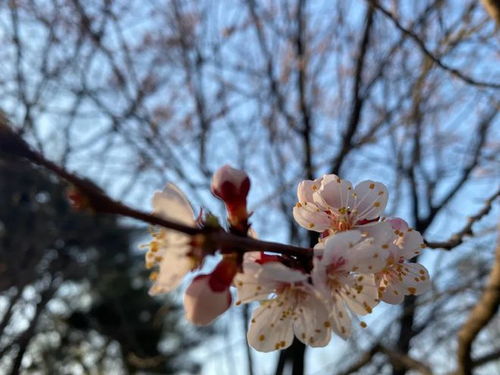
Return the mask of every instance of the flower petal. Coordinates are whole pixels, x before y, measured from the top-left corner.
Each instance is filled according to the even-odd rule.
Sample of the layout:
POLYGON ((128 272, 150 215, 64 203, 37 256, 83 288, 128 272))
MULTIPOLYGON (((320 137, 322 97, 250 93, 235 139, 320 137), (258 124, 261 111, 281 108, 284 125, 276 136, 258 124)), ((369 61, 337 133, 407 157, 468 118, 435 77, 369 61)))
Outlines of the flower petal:
POLYGON ((236 304, 247 303, 253 301, 258 301, 267 299, 270 293, 274 291, 277 285, 278 284, 273 282, 269 283, 263 283, 258 281, 256 275, 246 272, 244 273, 239 273, 235 276, 234 283, 238 291, 237 296, 237 300, 236 304))
POLYGON ((186 319, 192 323, 197 325, 204 326, 212 323, 215 319, 226 311, 231 306, 231 294, 228 288, 220 292, 214 291, 211 288, 209 284, 210 275, 198 275, 193 281, 187 289, 184 296, 184 306, 186 319))
POLYGON ((357 210, 358 221, 363 219, 370 220, 375 219, 381 216, 387 204, 388 196, 387 188, 383 184, 369 180, 360 183, 354 188, 355 199, 353 207, 357 210))
POLYGON ((342 208, 353 207, 354 198, 352 194, 352 185, 349 181, 340 179, 339 177, 333 174, 324 176, 319 190, 313 194, 314 201, 322 208, 328 209, 329 208, 337 209, 342 208))
POLYGON ((385 302, 391 304, 399 304, 403 302, 405 293, 400 284, 392 282, 386 283, 383 279, 381 285, 379 289, 380 293, 380 299, 385 302))
POLYGON ((247 334, 247 338, 250 345, 257 350, 263 352, 268 352, 286 348, 291 345, 294 336, 293 331, 293 322, 291 314, 285 314, 284 312, 289 309, 289 305, 279 298, 263 302, 260 307, 253 312, 249 328, 247 334))
POLYGON ((323 254, 322 263, 328 265, 335 263, 341 266, 346 264, 349 252, 354 245, 360 241, 362 237, 360 231, 352 230, 338 233, 334 235, 328 237, 325 242, 323 254))
POLYGON ((343 300, 336 300, 332 305, 330 316, 332 323, 332 328, 335 333, 344 339, 346 339, 350 337, 352 330, 352 325, 350 312, 348 310, 345 306, 343 300))
POLYGON ((287 267, 283 264, 278 262, 269 262, 262 265, 261 268, 262 270, 258 276, 258 282, 265 284, 272 282, 276 282, 293 283, 304 281, 308 279, 308 275, 298 270, 295 270, 287 267))
POLYGON ((299 312, 294 323, 294 331, 297 338, 305 344, 315 347, 321 347, 325 346, 329 343, 331 336, 331 328, 332 324, 329 317, 329 312, 324 302, 319 298, 313 294, 309 293, 306 299, 302 301, 302 302, 298 308, 299 312))
POLYGON ((422 250, 425 246, 423 239, 421 235, 417 230, 409 229, 405 232, 398 232, 401 234, 396 242, 397 246, 401 249, 400 254, 402 256, 406 259, 410 259, 420 254, 422 250))
POLYGON ((323 211, 318 208, 315 203, 311 203, 304 202, 302 203, 298 203, 293 209, 293 215, 298 224, 307 229, 313 231, 322 232, 329 228, 331 224, 331 220, 329 216, 323 211))
POLYGON ((300 182, 297 189, 297 193, 298 201, 301 202, 313 202, 313 193, 319 189, 323 178, 322 177, 314 180, 304 180, 300 182))
POLYGON ((166 219, 170 219, 188 225, 195 225, 193 210, 188 200, 179 188, 172 183, 167 184, 162 192, 157 192, 154 194, 152 202, 155 214, 159 215, 166 219))
POLYGON ((392 218, 387 218, 386 221, 389 222, 394 230, 405 231, 406 231, 410 228, 409 227, 408 223, 404 220, 398 217, 390 217, 392 218))
POLYGON ((357 228, 362 232, 362 234, 367 237, 371 237, 380 245, 384 244, 388 245, 392 243, 396 237, 393 229, 390 223, 386 222, 378 222, 372 225, 366 225, 357 228))
POLYGON ((424 293, 431 287, 430 277, 426 268, 422 265, 418 263, 404 263, 404 269, 407 273, 403 277, 402 285, 405 290, 405 294, 419 295, 424 293))
POLYGON ((375 280, 375 276, 372 274, 367 274, 363 275, 352 275, 353 281, 355 281, 351 284, 346 284, 343 289, 342 294, 349 308, 355 313, 361 315, 365 315, 371 313, 373 308, 378 304, 378 289, 375 280))
POLYGON ((188 245, 183 247, 174 247, 165 249, 160 264, 160 268, 155 282, 149 291, 150 295, 155 295, 169 292, 179 286, 184 276, 194 268, 196 264, 193 258, 187 255, 189 249, 188 245))
POLYGON ((351 247, 345 255, 347 261, 346 266, 347 270, 360 273, 374 273, 380 271, 385 267, 388 256, 389 258, 389 253, 382 248, 379 244, 375 242, 373 238, 367 238, 351 247))
POLYGON ((405 295, 420 295, 429 289, 431 285, 429 275, 425 267, 417 263, 404 263, 402 264, 397 264, 392 266, 392 269, 395 273, 383 276, 380 283, 379 291, 381 295, 381 299, 386 302, 392 304, 398 304, 402 302, 405 295))

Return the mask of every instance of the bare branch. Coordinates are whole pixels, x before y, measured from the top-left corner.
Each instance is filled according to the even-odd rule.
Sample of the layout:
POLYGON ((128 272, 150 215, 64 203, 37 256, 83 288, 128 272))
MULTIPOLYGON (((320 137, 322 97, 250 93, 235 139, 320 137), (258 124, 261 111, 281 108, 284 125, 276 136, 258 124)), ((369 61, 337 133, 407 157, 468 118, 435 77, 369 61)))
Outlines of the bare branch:
POLYGON ((474 363, 471 357, 472 347, 475 339, 480 332, 491 320, 499 309, 500 303, 500 238, 497 243, 496 250, 495 261, 492 267, 488 281, 481 297, 470 313, 468 318, 458 333, 458 345, 457 354, 458 366, 457 375, 471 375, 474 363))
POLYGON ((432 222, 442 208, 450 202, 469 179, 472 172, 478 165, 483 147, 487 139, 487 134, 490 127, 498 112, 497 105, 493 105, 490 111, 485 116, 480 123, 478 127, 478 132, 476 145, 474 147, 473 154, 468 164, 464 167, 458 180, 448 191, 442 199, 437 204, 431 204, 429 213, 425 218, 419 221, 420 225, 417 229, 421 230, 423 232, 432 222))
POLYGON ((492 207, 493 203, 500 195, 500 188, 487 200, 486 200, 484 205, 478 213, 468 218, 466 225, 459 231, 450 237, 447 241, 437 242, 426 242, 427 247, 436 249, 437 248, 446 250, 450 250, 458 246, 463 243, 466 236, 473 236, 472 228, 474 224, 480 220, 489 213, 492 207))
POLYGON ((394 16, 391 12, 382 6, 375 0, 367 0, 371 5, 382 13, 393 22, 397 29, 410 37, 416 43, 423 53, 429 57, 434 63, 454 76, 469 84, 482 87, 493 88, 500 89, 500 84, 480 81, 468 76, 456 69, 444 63, 428 49, 423 41, 412 31, 404 27, 394 16))
POLYGON ((272 242, 258 240, 250 238, 246 238, 222 231, 215 231, 209 228, 196 228, 150 214, 130 207, 109 197, 91 181, 75 175, 63 168, 48 160, 41 154, 31 149, 27 143, 19 136, 13 132, 5 121, 0 121, 0 145, 3 151, 26 159, 49 170, 73 185, 80 191, 87 201, 88 205, 94 212, 99 213, 113 214, 136 219, 153 225, 157 225, 193 236, 201 235, 207 244, 212 244, 223 252, 246 251, 267 251, 301 257, 307 261, 311 258, 312 252, 310 248, 304 248, 272 242))
POLYGON ((379 343, 373 345, 371 349, 365 352, 359 360, 344 371, 336 375, 346 375, 354 373, 360 370, 365 366, 370 363, 374 356, 378 353, 382 353, 386 355, 394 366, 406 369, 413 369, 422 374, 428 375, 432 375, 431 369, 425 364, 409 356, 392 349, 390 349, 379 343))
POLYGON ((487 354, 473 360, 473 364, 472 365, 475 369, 475 367, 479 367, 486 364, 491 361, 496 360, 500 358, 500 349, 495 351, 487 354))

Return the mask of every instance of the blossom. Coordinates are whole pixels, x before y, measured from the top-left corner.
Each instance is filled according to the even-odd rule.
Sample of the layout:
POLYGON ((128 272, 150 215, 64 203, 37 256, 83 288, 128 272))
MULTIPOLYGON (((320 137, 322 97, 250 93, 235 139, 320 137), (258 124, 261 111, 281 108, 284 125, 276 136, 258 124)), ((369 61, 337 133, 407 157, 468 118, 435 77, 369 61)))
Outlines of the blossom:
POLYGON ((325 235, 330 235, 340 231, 355 229, 372 224, 378 221, 387 203, 388 197, 387 189, 383 184, 369 180, 363 181, 353 188, 351 182, 344 180, 333 174, 329 174, 315 180, 305 180, 300 183, 297 190, 298 202, 293 209, 293 215, 296 221, 306 229, 319 232, 325 235))
MULTIPOLYGON (((154 282, 149 292, 153 295, 169 292, 178 287, 185 275, 198 266, 200 261, 192 254, 191 237, 183 233, 163 228, 155 228, 152 233, 153 238, 151 242, 145 246, 149 248, 146 254, 146 266, 148 269, 158 265, 160 271, 152 273, 150 277, 154 282)), ((154 210, 153 213, 165 219, 176 221, 180 223, 194 227, 196 223, 191 205, 179 188, 172 184, 167 184, 163 191, 154 193, 152 202, 154 210)))
POLYGON ((385 267, 376 274, 379 294, 379 298, 387 303, 394 304, 398 304, 402 302, 405 295, 420 295, 429 289, 430 285, 430 278, 427 269, 421 264, 407 261, 422 253, 421 251, 425 246, 422 236, 419 232, 409 228, 408 224, 401 219, 390 219, 380 225, 378 229, 372 228, 365 228, 366 234, 377 237, 381 247, 388 255, 385 267))
POLYGON ((375 238, 362 236, 361 232, 357 230, 352 230, 333 235, 327 238, 320 256, 315 256, 313 269, 311 275, 314 285, 322 292, 329 304, 330 318, 334 332, 344 338, 349 337, 351 332, 351 314, 365 315, 372 312, 373 307, 378 304, 378 292, 374 273, 382 270, 386 263, 386 253, 381 250, 375 238))
POLYGON ((227 310, 231 306, 232 298, 229 288, 237 271, 237 263, 235 258, 229 257, 225 257, 209 275, 198 275, 193 281, 187 289, 184 296, 184 301, 185 315, 187 320, 197 325, 207 325, 227 310))
POLYGON ((294 335, 302 342, 311 346, 318 347, 324 346, 329 342, 331 335, 331 324, 327 307, 315 289, 308 281, 309 275, 299 270, 289 268, 280 262, 272 261, 266 262, 264 257, 259 259, 263 264, 248 260, 243 263, 244 272, 237 274, 234 281, 238 291, 238 300, 236 304, 247 303, 253 301, 262 301, 260 306, 253 312, 247 335, 248 343, 258 351, 266 352, 286 348, 291 345, 294 335))

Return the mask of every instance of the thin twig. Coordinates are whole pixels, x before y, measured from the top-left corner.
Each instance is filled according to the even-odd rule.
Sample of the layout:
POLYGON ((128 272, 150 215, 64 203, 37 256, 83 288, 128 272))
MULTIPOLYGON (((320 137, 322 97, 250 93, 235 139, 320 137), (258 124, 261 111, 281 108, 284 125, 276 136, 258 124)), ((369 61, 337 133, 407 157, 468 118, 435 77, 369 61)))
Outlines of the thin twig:
POLYGON ((411 357, 396 350, 390 349, 383 345, 377 343, 364 353, 358 361, 350 366, 348 369, 337 374, 338 375, 348 375, 357 372, 372 361, 373 358, 376 354, 381 353, 385 354, 394 365, 408 369, 412 369, 417 371, 422 374, 428 375, 432 375, 431 369, 425 364, 411 357))
POLYGON ((437 242, 426 242, 427 247, 437 249, 437 248, 446 250, 450 250, 462 244, 466 236, 473 236, 472 228, 474 224, 480 220, 489 213, 492 207, 493 203, 500 195, 500 188, 490 198, 486 200, 484 205, 480 211, 476 214, 468 218, 466 225, 459 231, 453 235, 447 241, 437 242))
POLYGON ((412 31, 404 27, 395 17, 391 12, 382 6, 375 0, 367 0, 371 5, 382 13, 402 32, 410 37, 416 43, 423 53, 429 57, 434 63, 456 77, 469 84, 482 87, 493 88, 500 89, 500 84, 480 81, 466 75, 455 68, 451 67, 443 62, 429 50, 419 36, 412 31))

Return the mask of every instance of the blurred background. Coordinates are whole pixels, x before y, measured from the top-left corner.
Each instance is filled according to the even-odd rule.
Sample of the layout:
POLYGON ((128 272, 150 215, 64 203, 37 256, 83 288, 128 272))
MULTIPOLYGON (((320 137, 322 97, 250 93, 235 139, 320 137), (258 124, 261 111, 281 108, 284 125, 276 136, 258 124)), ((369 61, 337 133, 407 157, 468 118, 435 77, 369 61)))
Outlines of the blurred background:
POLYGON ((248 172, 252 180, 250 199, 253 226, 262 239, 308 246, 317 239, 295 224, 291 215, 299 180, 333 172, 356 183, 368 178, 385 183, 390 192, 387 216, 402 216, 430 242, 446 241, 465 227, 483 209, 461 241, 449 242, 446 250, 428 249, 419 259, 433 275, 433 289, 419 298, 407 298, 403 306, 380 305, 347 342, 335 337, 325 349, 307 349, 299 343, 282 352, 260 354, 247 347, 245 336, 249 307, 232 308, 211 327, 201 330, 186 323, 182 311, 182 292, 152 298, 146 293, 150 284, 139 245, 148 241, 148 228, 141 223, 107 216, 98 217, 70 210, 65 197, 66 186, 49 173, 0 154, 0 374, 207 374, 226 375, 295 374, 445 374, 456 370, 486 375, 500 373, 500 316, 488 320, 465 349, 456 338, 486 294, 500 285, 490 283, 500 258, 498 247, 498 205, 486 202, 500 187, 500 115, 500 39, 494 17, 499 18, 498 1, 422 1, 192 0, 11 0, 0 2, 0 105, 20 134, 49 159, 98 183, 110 196, 149 211, 151 195, 169 180, 184 189, 198 212, 201 206, 223 218, 223 206, 210 195, 209 183, 213 171, 226 162, 248 172))

